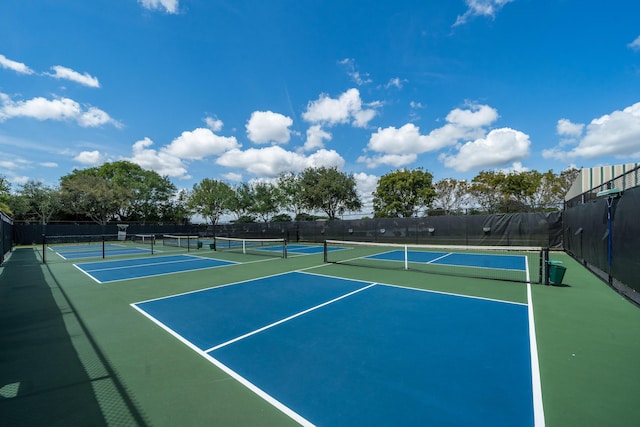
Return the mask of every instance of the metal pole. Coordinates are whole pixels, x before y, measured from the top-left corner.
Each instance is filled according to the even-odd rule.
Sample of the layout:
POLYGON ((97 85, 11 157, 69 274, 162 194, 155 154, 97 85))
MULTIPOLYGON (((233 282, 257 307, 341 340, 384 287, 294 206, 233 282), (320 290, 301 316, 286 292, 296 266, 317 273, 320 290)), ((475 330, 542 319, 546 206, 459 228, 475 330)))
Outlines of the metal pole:
POLYGON ((612 210, 613 198, 608 196, 607 201, 607 225, 608 229, 607 246, 608 275, 608 280, 611 285, 612 281, 612 210))

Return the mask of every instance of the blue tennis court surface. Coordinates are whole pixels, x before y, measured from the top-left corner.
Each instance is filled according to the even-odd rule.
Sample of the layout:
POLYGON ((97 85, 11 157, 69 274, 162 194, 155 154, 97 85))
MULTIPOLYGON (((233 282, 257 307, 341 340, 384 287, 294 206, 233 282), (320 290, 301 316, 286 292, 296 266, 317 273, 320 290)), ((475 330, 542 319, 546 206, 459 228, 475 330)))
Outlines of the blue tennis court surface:
POLYGON ((534 393, 528 305, 438 293, 298 272, 294 272, 133 304, 138 310, 298 422, 309 425, 430 425, 519 426, 534 425, 534 393))
POLYGON ((102 283, 153 276, 211 268, 235 264, 234 262, 220 260, 216 259, 180 254, 181 255, 159 256, 111 261, 107 261, 73 264, 79 269, 97 282, 102 283))
MULTIPOLYGON (((64 259, 69 260, 87 258, 98 258, 103 256, 103 251, 102 244, 87 244, 83 245, 64 246, 54 247, 50 248, 55 251, 57 255, 64 259)), ((105 244, 104 251, 104 256, 135 255, 151 254, 151 250, 143 247, 127 247, 123 245, 113 244, 105 244)))
MULTIPOLYGON (((437 252, 419 251, 407 251, 407 256, 408 262, 465 267, 487 268, 494 269, 525 271, 527 264, 527 260, 526 256, 520 255, 504 255, 465 253, 437 252)), ((406 253, 402 250, 395 250, 365 257, 365 258, 386 261, 393 261, 404 262, 406 253)))

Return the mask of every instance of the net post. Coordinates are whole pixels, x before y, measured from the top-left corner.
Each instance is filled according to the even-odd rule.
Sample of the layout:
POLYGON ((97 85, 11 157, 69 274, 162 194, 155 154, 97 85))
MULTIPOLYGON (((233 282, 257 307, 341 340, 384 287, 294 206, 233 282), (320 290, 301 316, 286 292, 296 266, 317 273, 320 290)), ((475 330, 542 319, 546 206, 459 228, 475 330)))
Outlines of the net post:
POLYGON ((324 263, 328 263, 328 246, 327 241, 326 239, 323 243, 323 253, 324 263))
POLYGON ((155 237, 155 233, 153 236, 152 234, 151 241, 151 255, 155 254, 154 253, 155 237))
POLYGON ((287 257, 287 241, 285 238, 283 241, 283 258, 286 259, 287 257))
POLYGON ((407 270, 408 270, 408 247, 406 244, 404 247, 404 269, 407 270))
POLYGON ((246 254, 246 241, 244 240, 242 240, 242 253, 245 254, 246 254))
POLYGON ((45 264, 46 264, 46 235, 44 234, 42 234, 42 263, 45 264))
POLYGON ((102 258, 105 259, 105 235, 102 235, 102 258))
POLYGON ((542 259, 543 266, 540 267, 541 271, 541 275, 544 270, 544 282, 545 286, 550 284, 549 277, 549 249, 548 247, 543 249, 543 261, 542 259))

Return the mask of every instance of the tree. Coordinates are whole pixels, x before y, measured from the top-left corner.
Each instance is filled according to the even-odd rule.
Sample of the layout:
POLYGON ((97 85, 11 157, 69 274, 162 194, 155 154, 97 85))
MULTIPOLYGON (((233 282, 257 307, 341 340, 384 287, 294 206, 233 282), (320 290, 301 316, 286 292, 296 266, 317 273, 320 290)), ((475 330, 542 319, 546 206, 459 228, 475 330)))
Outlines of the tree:
POLYGON ((96 176, 103 177, 118 187, 127 189, 126 195, 128 196, 120 208, 119 216, 121 220, 142 221, 174 220, 178 218, 166 217, 166 214, 172 212, 172 208, 176 201, 175 196, 177 189, 167 176, 161 176, 154 171, 146 170, 134 163, 126 161, 119 161, 111 163, 106 163, 95 169, 96 176))
POLYGON ((416 216, 419 209, 430 206, 436 194, 432 182, 432 174, 419 168, 410 171, 405 169, 400 169, 382 176, 379 180, 375 191, 373 200, 374 214, 377 217, 409 217, 416 216))
POLYGON ((445 178, 435 183, 435 196, 433 200, 433 207, 440 210, 446 215, 458 212, 468 203, 468 197, 469 186, 467 182, 463 180, 457 180, 453 178, 445 178))
POLYGON ((242 183, 241 184, 233 188, 233 195, 228 202, 228 210, 236 215, 236 222, 254 222, 255 219, 249 215, 253 204, 253 189, 248 183, 242 183), (246 220, 240 221, 243 217, 246 220), (248 218, 251 218, 251 221, 247 221, 248 218))
POLYGON ((62 198, 59 190, 51 187, 45 186, 40 182, 33 181, 31 180, 24 184, 19 191, 18 197, 22 198, 21 206, 23 210, 22 215, 23 219, 36 219, 42 224, 47 224, 52 216, 62 208, 62 198))
POLYGON ((469 192, 473 197, 481 209, 489 213, 494 213, 500 210, 500 207, 504 199, 502 189, 505 179, 505 175, 503 172, 489 171, 481 171, 472 180, 469 188, 469 192))
POLYGON ((300 175, 297 175, 293 173, 286 173, 279 176, 276 184, 281 193, 282 201, 282 205, 281 207, 293 213, 296 218, 303 214, 304 208, 305 206, 302 194, 301 179, 300 175))
POLYGON ((273 185, 268 183, 260 182, 254 185, 252 189, 253 197, 253 203, 250 208, 250 212, 256 215, 264 222, 268 222, 270 217, 279 212, 281 201, 281 195, 279 189, 273 185))
POLYGON ((9 206, 10 200, 10 184, 6 178, 6 177, 0 175, 0 210, 10 215, 12 214, 11 210, 9 206))
POLYGON ((73 214, 86 216, 90 218, 98 224, 105 225, 112 219, 116 219, 123 206, 129 198, 128 189, 119 186, 102 177, 96 175, 94 170, 84 170, 82 171, 74 170, 74 172, 61 178, 61 190, 62 202, 64 209, 73 214))
POLYGON ((194 184, 189 200, 188 206, 199 214, 212 225, 216 225, 222 214, 229 211, 229 207, 234 195, 233 189, 228 185, 221 181, 213 179, 205 178, 200 183, 194 184))
POLYGON ((189 193, 186 189, 181 189, 178 193, 167 202, 169 203, 164 203, 159 206, 159 211, 160 219, 164 220, 168 220, 182 224, 187 224, 190 222, 193 211, 188 207, 189 193))
POLYGON ((337 215, 343 213, 348 210, 351 211, 362 209, 362 203, 356 191, 356 181, 353 176, 340 172, 335 168, 320 167, 318 168, 307 168, 300 174, 301 195, 305 207, 312 210, 320 210, 326 213, 330 220, 336 219, 337 215))

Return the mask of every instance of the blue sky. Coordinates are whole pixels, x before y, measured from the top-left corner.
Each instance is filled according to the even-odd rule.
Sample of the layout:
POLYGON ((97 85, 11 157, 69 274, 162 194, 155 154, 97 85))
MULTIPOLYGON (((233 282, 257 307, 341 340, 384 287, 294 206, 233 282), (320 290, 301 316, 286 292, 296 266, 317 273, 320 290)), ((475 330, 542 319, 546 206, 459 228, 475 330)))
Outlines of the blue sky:
POLYGON ((422 167, 440 178, 472 179, 480 170, 554 170, 639 161, 640 149, 640 3, 634 0, 591 2, 572 0, 451 0, 447 1, 281 0, 95 0, 89 1, 11 0, 0 3, 0 172, 15 188, 31 179, 53 186, 73 169, 97 166, 108 161, 129 160, 171 178, 178 188, 189 188, 204 178, 222 179, 231 184, 271 178, 288 171, 300 171, 309 166, 334 166, 356 176, 361 194, 369 196, 379 177, 397 169, 422 167))

